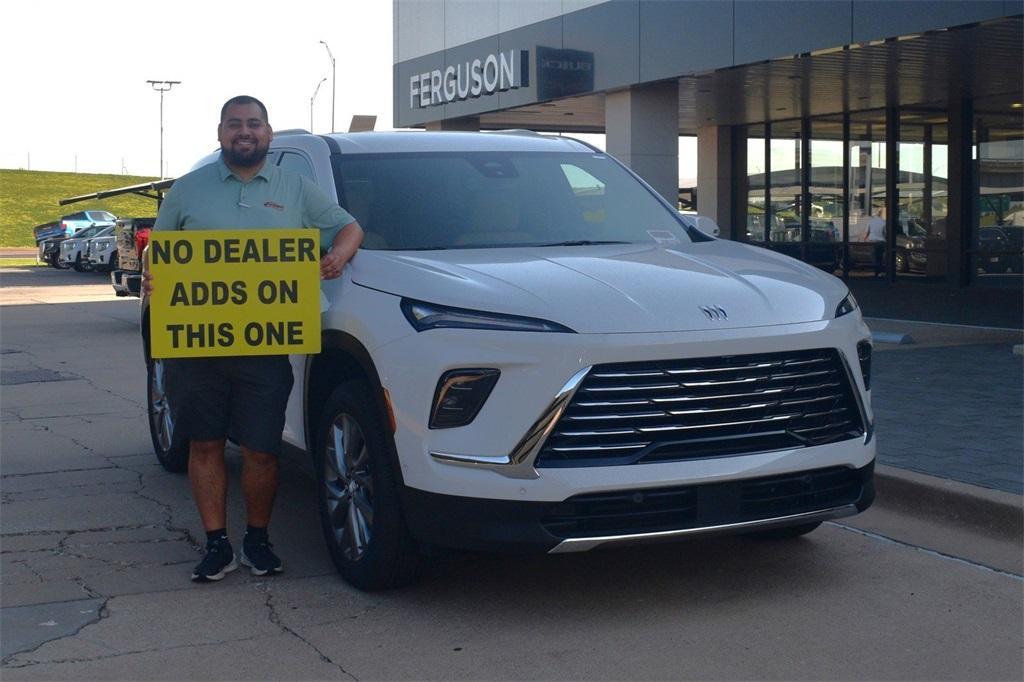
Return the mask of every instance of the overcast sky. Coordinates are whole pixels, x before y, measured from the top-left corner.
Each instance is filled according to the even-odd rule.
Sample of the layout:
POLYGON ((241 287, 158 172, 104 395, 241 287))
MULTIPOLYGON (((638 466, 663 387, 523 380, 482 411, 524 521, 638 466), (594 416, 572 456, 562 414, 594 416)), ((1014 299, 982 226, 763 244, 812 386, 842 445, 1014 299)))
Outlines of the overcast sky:
MULTIPOLYGON (((160 96, 146 80, 182 80, 164 96, 164 165, 168 178, 185 173, 197 159, 217 148, 216 129, 221 104, 234 94, 252 94, 266 103, 274 129, 310 128, 310 98, 324 77, 313 107, 313 132, 331 131, 331 65, 321 40, 326 40, 336 59, 336 129, 346 131, 353 114, 377 115, 377 130, 392 130, 392 0, 310 0, 226 2, 186 0, 168 4, 103 0, 75 1, 66 0, 12 0, 0 12, 5 34, 0 44, 0 90, 4 95, 0 113, 0 168, 159 176, 160 96)), ((696 147, 692 139, 681 140, 680 176, 696 177, 696 147)), ((604 149, 604 135, 579 136, 604 149)))
POLYGON ((232 95, 244 93, 259 97, 268 107, 274 129, 310 127, 310 98, 321 78, 327 77, 314 103, 314 132, 329 132, 331 112, 331 65, 321 40, 326 40, 337 61, 336 126, 346 131, 353 113, 378 115, 378 129, 392 128, 392 0, 277 1, 249 0, 243 3, 187 0, 167 4, 114 0, 13 2, 3 6, 4 39, 0 42, 0 92, 4 93, 0 116, 0 167, 66 171, 78 171, 158 175, 159 166, 159 96, 145 80, 182 80, 164 98, 164 162, 170 177, 186 172, 197 159, 217 146, 216 131, 220 105, 232 95))

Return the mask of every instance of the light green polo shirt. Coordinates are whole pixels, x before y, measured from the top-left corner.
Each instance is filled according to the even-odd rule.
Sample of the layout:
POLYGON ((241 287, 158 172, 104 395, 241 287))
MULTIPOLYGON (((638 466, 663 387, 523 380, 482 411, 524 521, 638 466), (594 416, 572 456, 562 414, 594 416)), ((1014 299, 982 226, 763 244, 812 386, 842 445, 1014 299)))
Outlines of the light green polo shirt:
POLYGON ((163 200, 154 226, 155 230, 273 229, 310 227, 319 229, 321 248, 328 249, 341 228, 356 220, 327 196, 312 180, 296 173, 267 164, 249 182, 242 182, 220 158, 216 162, 197 169, 177 179, 163 200))

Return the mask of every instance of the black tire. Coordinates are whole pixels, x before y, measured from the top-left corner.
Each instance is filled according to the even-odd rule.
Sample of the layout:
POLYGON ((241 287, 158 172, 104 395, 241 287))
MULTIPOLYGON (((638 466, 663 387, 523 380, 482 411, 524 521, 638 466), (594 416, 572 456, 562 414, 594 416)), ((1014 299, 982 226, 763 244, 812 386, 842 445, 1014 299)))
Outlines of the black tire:
POLYGON ((822 523, 821 521, 797 525, 758 531, 754 531, 748 534, 749 536, 757 539, 770 540, 783 540, 796 538, 812 532, 818 528, 822 523))
POLYGON ((73 267, 76 272, 85 272, 91 269, 88 263, 84 263, 82 260, 81 254, 78 254, 74 263, 73 267))
POLYGON ((119 258, 118 254, 115 250, 111 255, 108 264, 104 267, 102 271, 108 273, 112 272, 118 268, 119 262, 119 258))
POLYGON ((339 574, 354 587, 368 591, 398 587, 413 582, 418 576, 421 562, 418 548, 409 531, 402 515, 399 497, 399 480, 392 463, 392 456, 371 389, 364 381, 348 381, 336 387, 325 404, 319 426, 314 458, 321 523, 328 552, 339 574))
POLYGON ((175 435, 165 386, 162 360, 150 359, 147 363, 147 402, 150 432, 154 451, 160 464, 168 471, 174 473, 183 473, 188 469, 189 441, 175 435))

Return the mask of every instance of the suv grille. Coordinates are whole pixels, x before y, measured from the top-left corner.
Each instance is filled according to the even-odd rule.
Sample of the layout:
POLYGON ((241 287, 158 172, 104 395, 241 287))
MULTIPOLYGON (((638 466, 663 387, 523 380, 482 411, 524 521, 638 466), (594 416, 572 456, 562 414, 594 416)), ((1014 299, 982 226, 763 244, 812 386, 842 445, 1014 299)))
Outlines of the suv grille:
POLYGON ((862 436, 864 429, 856 399, 837 349, 817 349, 813 350, 694 359, 597 365, 591 370, 538 455, 536 467, 619 465, 740 455, 779 449, 819 445, 862 436))
POLYGON ((838 467, 722 483, 704 484, 667 488, 578 495, 554 506, 541 522, 555 537, 564 538, 651 532, 713 526, 775 518, 794 514, 818 511, 861 502, 874 468, 870 465, 860 470, 838 467))

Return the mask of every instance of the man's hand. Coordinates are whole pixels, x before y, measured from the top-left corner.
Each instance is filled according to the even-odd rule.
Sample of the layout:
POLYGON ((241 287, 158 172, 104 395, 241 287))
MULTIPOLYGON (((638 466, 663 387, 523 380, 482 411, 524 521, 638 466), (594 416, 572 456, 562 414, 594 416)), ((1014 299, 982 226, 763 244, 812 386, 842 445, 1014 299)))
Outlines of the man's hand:
POLYGON ((343 227, 335 237, 330 251, 321 257, 320 266, 321 279, 327 280, 339 277, 344 267, 353 256, 361 244, 363 236, 363 229, 354 221, 343 227))
POLYGON ((145 297, 151 295, 153 290, 153 278, 150 271, 149 260, 149 254, 150 246, 148 243, 141 254, 142 265, 142 281, 141 285, 142 293, 145 297))
POLYGON ((321 279, 325 280, 334 279, 340 276, 342 270, 345 264, 345 260, 340 252, 332 251, 322 255, 320 263, 320 271, 321 279))

